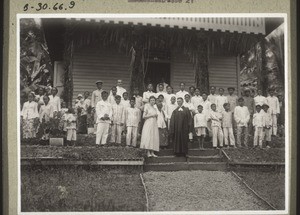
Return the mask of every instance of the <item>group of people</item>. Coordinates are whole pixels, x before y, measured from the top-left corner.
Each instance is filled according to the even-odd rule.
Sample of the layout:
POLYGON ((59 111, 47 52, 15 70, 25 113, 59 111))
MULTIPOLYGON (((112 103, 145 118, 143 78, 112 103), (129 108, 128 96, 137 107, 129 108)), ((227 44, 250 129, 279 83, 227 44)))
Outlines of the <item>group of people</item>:
POLYGON ((238 98, 233 87, 228 88, 228 96, 224 95, 224 89, 219 87, 217 95, 215 86, 210 88, 210 94, 203 92, 192 86, 186 91, 184 83, 180 83, 180 90, 174 94, 172 86, 162 83, 158 84, 155 93, 152 84, 148 84, 146 92, 141 97, 138 89, 134 89, 132 97, 122 86, 122 80, 118 80, 116 85, 109 92, 102 89, 103 83, 100 79, 96 83, 97 88, 89 99, 89 91, 79 95, 75 103, 75 108, 67 108, 57 95, 57 88, 52 88, 51 95, 48 95, 40 88, 36 96, 33 92, 28 95, 28 101, 24 103, 21 114, 22 118, 23 138, 35 137, 38 128, 43 124, 44 132, 43 138, 47 138, 47 123, 56 116, 60 115, 62 119, 62 128, 67 134, 67 141, 76 141, 76 133, 87 133, 87 127, 94 126, 97 145, 104 145, 108 142, 117 144, 121 144, 122 134, 126 134, 126 146, 137 147, 137 137, 141 136, 140 148, 146 149, 148 157, 156 157, 155 153, 161 148, 172 146, 176 155, 185 155, 188 150, 188 142, 197 137, 200 149, 204 147, 204 139, 208 136, 212 137, 212 144, 214 148, 224 147, 248 147, 248 136, 254 134, 253 147, 262 147, 265 139, 267 148, 271 139, 271 135, 277 135, 277 120, 284 107, 281 100, 276 97, 273 89, 269 89, 267 97, 263 96, 261 90, 257 90, 257 95, 253 98, 249 89, 245 89, 243 97, 238 98))

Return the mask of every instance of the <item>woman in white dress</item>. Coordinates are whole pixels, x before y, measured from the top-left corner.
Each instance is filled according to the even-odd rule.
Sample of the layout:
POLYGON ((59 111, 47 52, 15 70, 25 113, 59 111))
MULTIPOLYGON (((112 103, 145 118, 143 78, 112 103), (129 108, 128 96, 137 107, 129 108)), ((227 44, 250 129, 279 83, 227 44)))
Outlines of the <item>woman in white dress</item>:
POLYGON ((157 115, 158 117, 157 111, 154 106, 156 101, 156 100, 154 96, 150 96, 149 100, 149 104, 146 104, 144 108, 143 119, 145 120, 144 125, 142 131, 140 148, 147 149, 147 156, 150 157, 157 157, 154 153, 155 151, 159 151, 159 132, 157 122, 157 115))

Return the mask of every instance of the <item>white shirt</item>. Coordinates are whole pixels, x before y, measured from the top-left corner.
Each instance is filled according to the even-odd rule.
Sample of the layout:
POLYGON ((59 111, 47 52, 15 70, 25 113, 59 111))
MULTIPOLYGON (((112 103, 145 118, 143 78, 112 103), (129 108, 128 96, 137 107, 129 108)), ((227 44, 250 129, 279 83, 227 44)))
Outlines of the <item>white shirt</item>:
POLYGON ((21 115, 23 118, 24 119, 33 119, 39 117, 38 108, 38 104, 34 101, 30 102, 28 101, 24 103, 21 113, 21 115))
POLYGON ((86 101, 82 99, 76 103, 75 106, 77 112, 78 108, 82 109, 81 110, 80 115, 82 116, 87 114, 87 109, 88 107, 86 102, 84 102, 86 101))
POLYGON ((97 103, 102 100, 102 96, 101 94, 103 90, 101 88, 100 90, 98 89, 94 91, 93 91, 91 99, 91 105, 93 108, 96 107, 97 103))
POLYGON ((170 103, 171 104, 166 104, 166 108, 165 109, 166 113, 166 117, 169 119, 171 119, 172 114, 174 110, 179 106, 175 103, 174 104, 170 103))
MULTIPOLYGON (((115 105, 116 104, 115 97, 113 94, 110 94, 108 97, 107 101, 112 105, 115 105)), ((122 96, 121 99, 122 101, 122 96)))
POLYGON ((191 98, 191 102, 196 109, 199 108, 197 107, 203 103, 203 101, 202 96, 198 95, 197 97, 196 95, 191 98))
POLYGON ((176 93, 176 97, 179 98, 180 97, 184 100, 185 95, 190 93, 186 92, 188 91, 182 90, 184 91, 181 90, 176 93))
POLYGON ((151 96, 155 96, 155 93, 151 91, 147 91, 143 93, 143 102, 145 103, 149 103, 149 99, 151 96))
POLYGON ((203 107, 203 113, 208 116, 211 110, 211 102, 207 100, 205 102, 204 100, 201 104, 203 107))
POLYGON ((50 99, 49 102, 53 107, 53 111, 55 112, 56 111, 60 111, 61 109, 61 102, 60 97, 56 96, 53 97, 53 95, 50 95, 49 98, 50 99))
POLYGON ((254 97, 255 106, 258 105, 268 104, 268 102, 266 98, 266 97, 260 95, 256 95, 258 96, 254 97))
POLYGON ((194 126, 195 128, 202 127, 207 127, 207 117, 203 112, 201 113, 197 113, 194 117, 194 126))
POLYGON ((121 125, 119 124, 124 123, 124 111, 125 109, 123 105, 121 104, 116 104, 112 105, 112 120, 113 124, 121 125))
POLYGON ((248 127, 248 123, 250 119, 250 113, 247 107, 246 106, 240 107, 242 106, 236 106, 235 110, 234 111, 234 118, 237 123, 237 126, 243 126, 248 127))
POLYGON ((67 123, 66 128, 67 129, 76 129, 76 118, 74 114, 68 114, 65 119, 67 123))
POLYGON ((269 110, 270 114, 279 114, 280 112, 279 102, 277 97, 273 96, 271 96, 273 97, 269 96, 268 95, 267 100, 269 106, 269 110))
POLYGON ((188 102, 184 102, 183 105, 184 107, 188 108, 191 113, 194 113, 196 109, 195 108, 191 102, 186 103, 188 102))
POLYGON ((232 128, 232 123, 233 113, 230 111, 226 112, 228 111, 222 111, 222 127, 225 128, 232 128))
POLYGON ((217 111, 220 112, 225 111, 225 110, 223 106, 224 103, 228 103, 228 100, 226 96, 222 95, 222 96, 220 95, 216 97, 216 103, 217 111))
POLYGON ((157 114, 158 114, 157 118, 157 122, 158 128, 166 128, 166 124, 165 119, 166 121, 166 115, 164 111, 164 110, 159 111, 157 108, 157 114))
POLYGON ((124 106, 125 108, 129 108, 130 106, 130 100, 122 100, 120 104, 124 106))
POLYGON ((40 108, 39 112, 40 122, 42 122, 43 118, 44 118, 47 123, 50 119, 51 118, 53 117, 53 107, 52 105, 48 103, 47 105, 42 105, 40 108))
POLYGON ((174 97, 175 97, 176 100, 176 95, 172 93, 171 94, 167 94, 166 92, 165 99, 166 104, 171 104, 171 98, 174 97))
POLYGON ((216 94, 212 95, 211 93, 209 96, 208 94, 208 99, 206 99, 212 103, 210 104, 216 104, 217 100, 217 96, 219 95, 216 94))
POLYGON ((221 127, 222 115, 221 113, 216 111, 217 112, 213 111, 210 111, 209 118, 209 120, 210 118, 212 123, 211 124, 212 127, 221 127))
POLYGON ((98 102, 96 106, 97 119, 96 123, 111 123, 112 115, 112 106, 107 100, 105 101, 102 100, 98 102), (108 120, 103 120, 100 118, 104 117, 105 114, 107 114, 110 119, 108 120))
POLYGON ((122 87, 118 86, 116 86, 117 90, 117 93, 116 94, 121 96, 123 99, 123 93, 126 92, 126 89, 122 87))
POLYGON ((258 113, 257 111, 253 116, 253 126, 256 127, 265 127, 265 115, 263 110, 262 110, 258 113))
POLYGON ((135 107, 136 108, 132 108, 130 107, 125 109, 124 114, 125 123, 127 127, 138 127, 139 123, 141 119, 141 110, 135 107))
POLYGON ((38 105, 42 106, 40 105, 44 105, 44 103, 43 99, 44 95, 40 96, 41 95, 36 95, 35 97, 35 101, 39 104, 38 105))

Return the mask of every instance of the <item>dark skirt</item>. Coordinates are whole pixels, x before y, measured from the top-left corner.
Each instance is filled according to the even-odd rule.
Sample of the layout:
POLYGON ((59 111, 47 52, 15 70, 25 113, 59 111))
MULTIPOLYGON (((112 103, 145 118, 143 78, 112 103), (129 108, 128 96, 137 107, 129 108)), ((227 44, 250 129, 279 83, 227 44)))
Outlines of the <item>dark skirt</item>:
POLYGON ((78 133, 83 134, 87 134, 87 115, 83 115, 79 117, 78 120, 78 133))

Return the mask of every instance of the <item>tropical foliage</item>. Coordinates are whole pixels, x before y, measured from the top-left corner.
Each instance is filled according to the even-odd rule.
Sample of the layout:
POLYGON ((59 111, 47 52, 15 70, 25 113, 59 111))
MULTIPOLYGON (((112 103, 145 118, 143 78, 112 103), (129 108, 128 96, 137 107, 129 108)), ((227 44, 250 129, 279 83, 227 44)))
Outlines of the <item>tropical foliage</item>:
POLYGON ((283 25, 281 25, 263 40, 258 43, 251 49, 245 54, 241 58, 241 71, 240 73, 241 87, 247 87, 254 90, 261 88, 266 94, 267 89, 271 88, 275 89, 277 93, 284 93, 284 32, 283 25))
POLYGON ((47 86, 51 86, 52 83, 53 69, 44 35, 43 30, 38 19, 20 19, 20 79, 21 101, 22 104, 27 94, 32 91, 36 91, 38 87, 46 88, 47 86))

